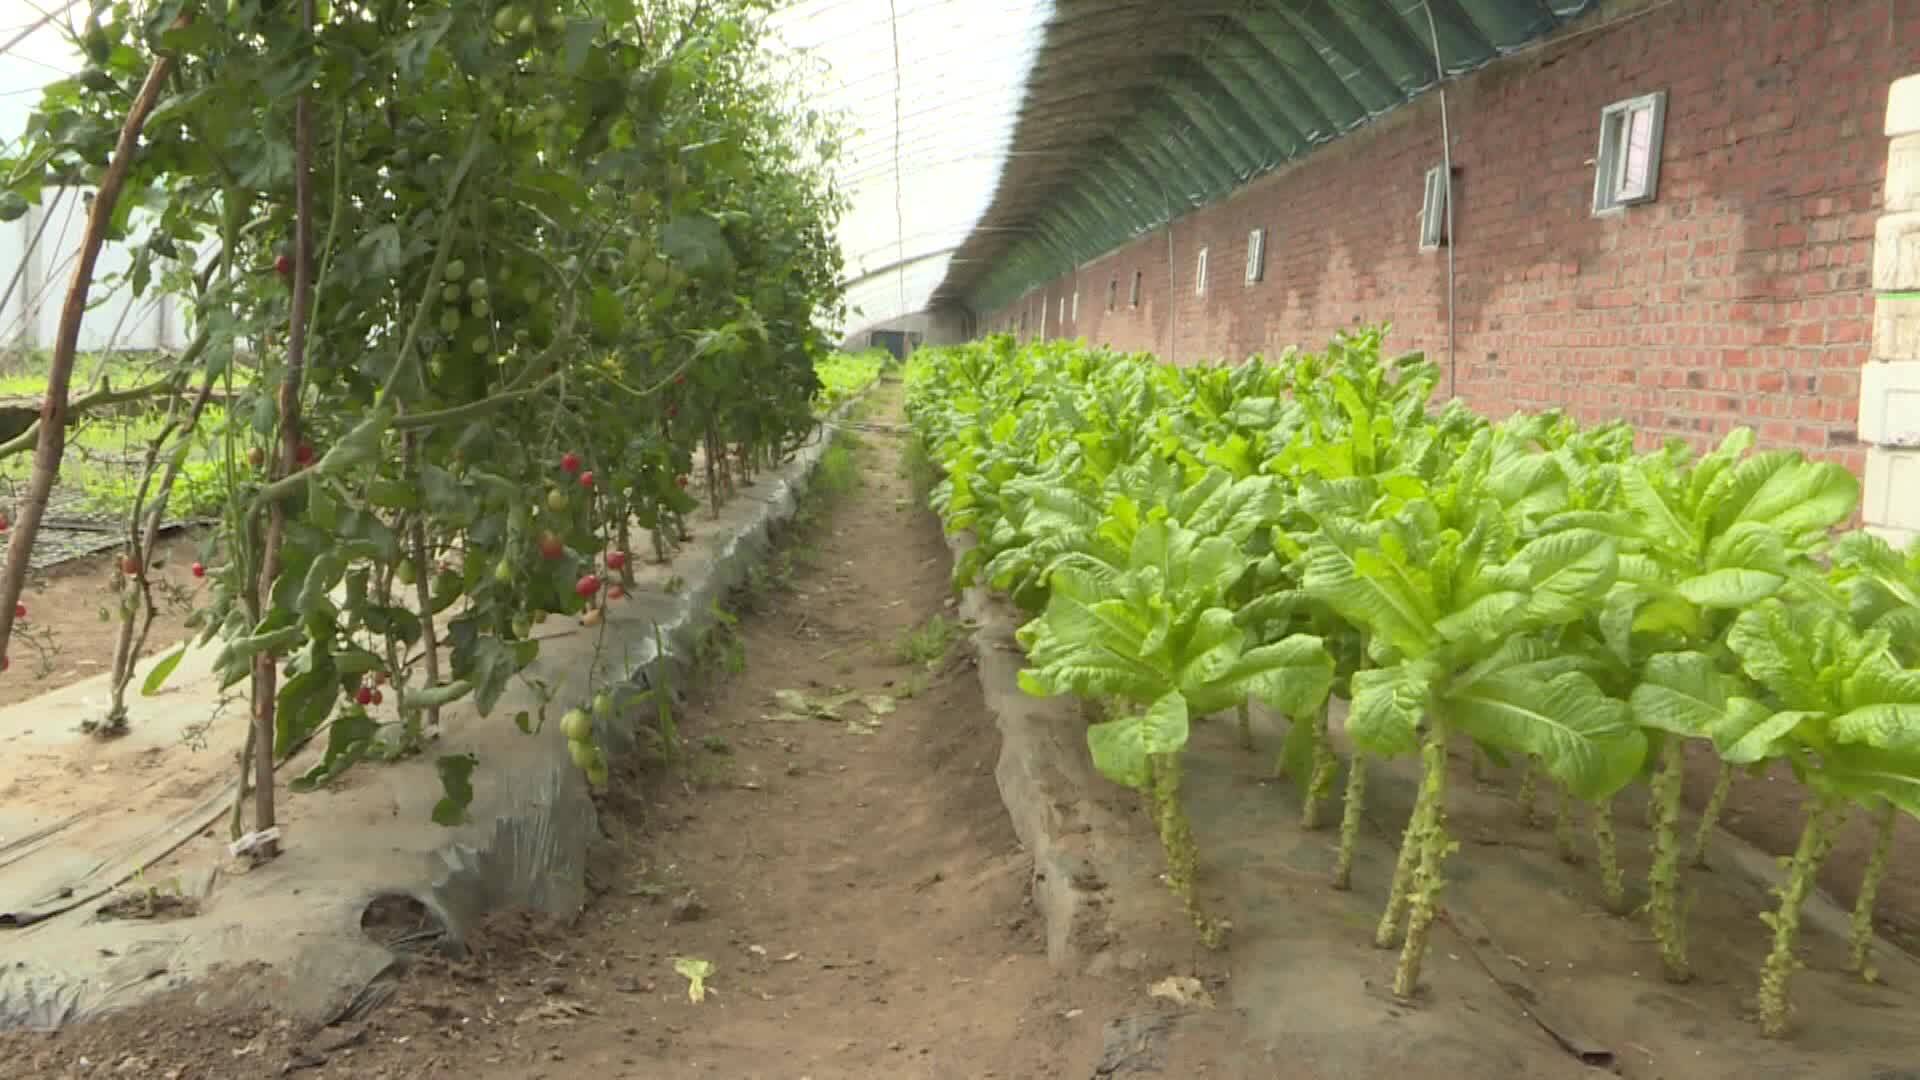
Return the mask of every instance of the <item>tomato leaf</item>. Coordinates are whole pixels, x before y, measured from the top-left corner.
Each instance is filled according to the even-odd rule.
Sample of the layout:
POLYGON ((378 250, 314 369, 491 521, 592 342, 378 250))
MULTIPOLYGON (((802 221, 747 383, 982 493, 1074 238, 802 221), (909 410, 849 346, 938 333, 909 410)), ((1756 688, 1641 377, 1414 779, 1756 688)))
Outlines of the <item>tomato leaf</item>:
POLYGON ((168 679, 179 665, 186 653, 186 645, 164 657, 155 663, 142 684, 141 693, 145 696, 152 696, 158 693, 168 679))
POLYGON ((463 824, 467 819, 467 812, 474 795, 471 776, 479 760, 474 754, 444 755, 437 758, 436 769, 444 794, 436 803, 432 812, 432 820, 437 824, 448 827, 463 824))
POLYGON ((340 776, 365 756, 372 747, 378 732, 378 725, 364 710, 349 710, 336 717, 329 728, 328 742, 320 761, 291 783, 295 791, 311 791, 340 776))

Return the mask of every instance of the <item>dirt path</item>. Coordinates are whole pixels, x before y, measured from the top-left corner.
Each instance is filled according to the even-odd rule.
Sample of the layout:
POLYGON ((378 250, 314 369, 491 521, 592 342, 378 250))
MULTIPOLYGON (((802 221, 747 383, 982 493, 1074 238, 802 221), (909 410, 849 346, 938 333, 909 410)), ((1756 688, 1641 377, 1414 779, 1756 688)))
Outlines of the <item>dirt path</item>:
MULTIPOLYGON (((711 686, 695 688, 679 722, 684 754, 675 769, 619 776, 602 812, 607 836, 590 878, 599 896, 572 928, 512 916, 495 919, 466 965, 424 958, 366 1023, 311 1035, 266 1012, 167 1001, 55 1036, 0 1036, 8 1076, 270 1077, 295 1062, 300 1076, 514 1078, 560 1077, 1087 1078, 1100 1062, 1107 1021, 1151 1009, 1141 981, 1060 976, 1049 967, 1029 895, 1030 863, 1016 844, 992 776, 999 744, 947 598, 950 560, 934 519, 914 505, 897 435, 869 430, 851 457, 822 466, 829 485, 737 604, 735 643, 717 648, 711 686), (679 958, 707 961, 706 1000, 691 1003, 679 958), (794 715, 794 711, 836 705, 839 720, 794 715)), ((897 422, 899 387, 883 389, 879 417, 897 422)))

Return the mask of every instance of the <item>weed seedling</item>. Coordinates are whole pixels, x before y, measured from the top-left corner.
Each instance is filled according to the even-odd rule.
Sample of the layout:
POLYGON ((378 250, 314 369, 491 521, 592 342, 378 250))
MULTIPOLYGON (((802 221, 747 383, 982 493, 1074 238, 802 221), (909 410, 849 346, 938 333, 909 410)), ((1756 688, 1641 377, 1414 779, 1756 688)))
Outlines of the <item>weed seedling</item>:
POLYGON ((896 655, 902 663, 920 666, 931 667, 944 660, 963 630, 962 624, 937 613, 920 626, 906 633, 896 645, 896 655))

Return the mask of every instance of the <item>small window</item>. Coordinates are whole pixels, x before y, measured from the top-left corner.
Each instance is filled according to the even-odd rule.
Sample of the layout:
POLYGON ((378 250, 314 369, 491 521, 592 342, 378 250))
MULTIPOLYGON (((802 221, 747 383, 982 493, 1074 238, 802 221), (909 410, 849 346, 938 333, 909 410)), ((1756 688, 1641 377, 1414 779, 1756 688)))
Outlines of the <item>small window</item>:
POLYGON ((1600 142, 1597 158, 1593 213, 1598 214, 1652 201, 1656 194, 1663 133, 1665 92, 1658 92, 1614 103, 1602 111, 1600 142))
POLYGON ((1106 311, 1113 312, 1117 307, 1118 285, 1118 278, 1110 279, 1109 288, 1107 294, 1106 311))
POLYGON ((1138 308, 1141 302, 1142 295, 1143 273, 1137 269, 1133 274, 1130 293, 1130 307, 1138 308))
POLYGON ((1195 296, 1204 296, 1206 291, 1209 248, 1202 246, 1197 255, 1195 277, 1195 296))
POLYGON ((1420 250, 1433 250, 1450 242, 1447 233, 1447 215, 1448 179, 1444 166, 1434 166, 1426 174, 1420 225, 1420 250))
POLYGON ((1250 231, 1248 238, 1247 257, 1245 272, 1245 282, 1249 285, 1262 281, 1264 277, 1264 243, 1266 229, 1257 228, 1250 231))

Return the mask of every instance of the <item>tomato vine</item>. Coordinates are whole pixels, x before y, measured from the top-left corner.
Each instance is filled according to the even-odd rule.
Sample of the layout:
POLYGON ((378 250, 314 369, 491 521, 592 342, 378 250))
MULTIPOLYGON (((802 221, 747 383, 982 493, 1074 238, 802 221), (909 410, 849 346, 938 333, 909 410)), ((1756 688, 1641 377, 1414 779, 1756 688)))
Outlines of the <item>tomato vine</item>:
MULTIPOLYGON (((782 458, 813 425, 814 364, 830 350, 821 326, 842 313, 835 225, 845 203, 829 177, 837 140, 832 125, 766 71, 764 0, 458 0, 125 0, 96 7, 81 36, 86 69, 48 87, 6 172, 0 216, 21 212, 50 188, 100 184, 117 171, 126 196, 96 200, 101 235, 134 251, 133 289, 166 288, 186 297, 197 333, 163 392, 180 395, 220 388, 227 406, 212 433, 223 459, 227 511, 203 555, 207 605, 193 619, 203 645, 218 638, 222 690, 249 679, 256 715, 256 831, 272 825, 271 766, 323 734, 325 751, 300 783, 319 785, 365 756, 426 750, 445 705, 465 700, 486 716, 539 652, 530 628, 547 614, 589 617, 633 583, 627 553, 635 528, 651 534, 655 558, 669 557, 697 506, 684 480, 703 461, 715 509, 734 485, 782 458), (134 207, 156 211, 144 232, 129 224, 134 207), (598 588, 603 568, 622 588, 598 588)), ((444 820, 462 817, 471 760, 441 759, 444 820)), ((36 468, 57 469, 65 387, 54 383, 36 468)), ((164 468, 204 416, 195 407, 156 444, 151 468, 164 468)), ((4 608, 16 603, 31 529, 16 534, 4 608)), ((154 530, 129 529, 128 567, 143 579, 154 530)), ((604 780, 605 756, 593 747, 575 757, 594 781, 604 780)), ((151 602, 134 589, 121 614, 131 625, 151 602)), ((100 728, 124 730, 124 703, 100 728)), ((0 611, 0 654, 12 627, 0 611)))

